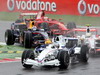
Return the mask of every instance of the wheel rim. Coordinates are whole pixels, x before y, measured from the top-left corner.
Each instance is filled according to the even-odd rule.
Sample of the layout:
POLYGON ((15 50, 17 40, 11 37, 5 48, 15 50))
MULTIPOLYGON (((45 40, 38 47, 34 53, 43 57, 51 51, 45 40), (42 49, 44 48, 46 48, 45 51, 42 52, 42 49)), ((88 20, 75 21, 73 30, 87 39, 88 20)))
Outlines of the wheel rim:
POLYGON ((23 66, 25 63, 26 59, 23 59, 22 64, 23 66))
POLYGON ((69 62, 68 57, 66 52, 65 51, 64 60, 65 65, 69 65, 69 62))

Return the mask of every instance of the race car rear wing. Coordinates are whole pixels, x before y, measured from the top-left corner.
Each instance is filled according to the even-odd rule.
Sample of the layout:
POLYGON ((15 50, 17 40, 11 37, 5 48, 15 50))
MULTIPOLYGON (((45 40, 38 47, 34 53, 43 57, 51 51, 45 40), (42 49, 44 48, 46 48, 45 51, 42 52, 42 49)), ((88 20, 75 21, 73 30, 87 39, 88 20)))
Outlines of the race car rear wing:
MULTIPOLYGON (((75 31, 86 32, 88 30, 85 28, 78 28, 74 29, 75 31)), ((91 28, 90 31, 93 32, 97 32, 97 29, 95 28, 91 28)))

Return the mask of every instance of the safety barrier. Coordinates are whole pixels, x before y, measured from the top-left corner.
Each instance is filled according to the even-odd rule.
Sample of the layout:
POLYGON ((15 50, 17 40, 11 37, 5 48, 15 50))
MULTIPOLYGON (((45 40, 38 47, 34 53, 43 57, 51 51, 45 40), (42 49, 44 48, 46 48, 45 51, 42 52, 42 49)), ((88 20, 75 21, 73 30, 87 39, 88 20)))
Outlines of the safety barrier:
POLYGON ((46 13, 53 14, 68 15, 72 15, 85 16, 100 17, 100 0, 66 0, 68 1, 64 0, 0 0, 0 7, 3 7, 1 8, 0 8, 0 12, 29 12, 27 13, 31 12, 35 12, 36 10, 36 12, 40 10, 45 10, 48 12, 46 13))

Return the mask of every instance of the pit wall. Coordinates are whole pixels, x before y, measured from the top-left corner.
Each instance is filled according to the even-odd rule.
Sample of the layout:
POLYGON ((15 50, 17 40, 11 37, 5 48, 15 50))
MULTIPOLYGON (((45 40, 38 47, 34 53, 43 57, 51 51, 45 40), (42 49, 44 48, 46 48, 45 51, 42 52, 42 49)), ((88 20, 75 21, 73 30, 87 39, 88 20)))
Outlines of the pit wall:
POLYGON ((71 15, 86 16, 99 17, 100 15, 100 0, 0 0, 0 12, 36 12, 40 10, 46 10, 47 13, 51 14, 66 15, 71 15))

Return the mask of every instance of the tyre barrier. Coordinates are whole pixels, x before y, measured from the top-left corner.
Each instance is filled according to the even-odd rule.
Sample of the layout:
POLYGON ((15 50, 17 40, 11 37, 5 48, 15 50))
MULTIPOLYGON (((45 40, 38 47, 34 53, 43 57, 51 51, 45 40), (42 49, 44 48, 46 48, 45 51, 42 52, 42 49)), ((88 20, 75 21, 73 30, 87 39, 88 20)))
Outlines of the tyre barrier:
POLYGON ((22 53, 24 51, 0 51, 0 55, 2 53, 22 53))

